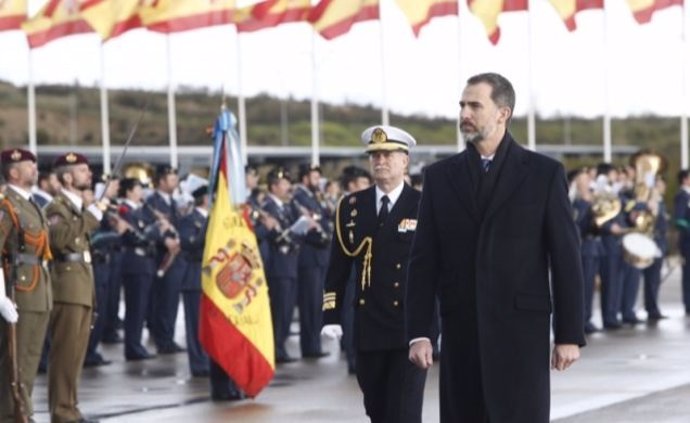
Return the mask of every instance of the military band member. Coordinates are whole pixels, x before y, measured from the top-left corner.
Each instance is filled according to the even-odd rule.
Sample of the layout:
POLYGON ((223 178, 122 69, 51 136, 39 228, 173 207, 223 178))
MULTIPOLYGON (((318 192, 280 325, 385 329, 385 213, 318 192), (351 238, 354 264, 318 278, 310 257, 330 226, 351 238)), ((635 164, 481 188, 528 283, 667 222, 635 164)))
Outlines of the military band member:
POLYGON ((86 157, 78 153, 71 152, 60 156, 55 160, 54 167, 62 188, 46 208, 46 214, 49 222, 50 242, 54 257, 52 276, 54 303, 50 321, 51 347, 48 360, 48 387, 49 407, 52 423, 91 422, 82 415, 78 407, 77 395, 82 368, 87 348, 92 321, 95 295, 90 250, 90 234, 98 228, 103 215, 101 203, 86 203, 82 192, 91 188, 92 174, 86 157))
POLYGON ((329 256, 329 248, 332 234, 331 215, 323 200, 323 196, 319 185, 321 177, 321 170, 319 166, 301 165, 300 170, 300 178, 301 184, 297 185, 294 191, 293 200, 302 213, 307 213, 318 222, 305 236, 304 242, 300 250, 298 264, 298 287, 297 291, 300 325, 300 343, 302 356, 306 358, 319 358, 328 355, 322 351, 320 333, 323 325, 322 308, 325 277, 329 256))
POLYGON ((208 184, 197 188, 191 193, 194 200, 194 209, 179 221, 179 234, 181 246, 181 254, 179 258, 183 264, 184 271, 181 285, 185 319, 186 344, 190 370, 191 374, 196 377, 204 377, 209 375, 209 358, 203 349, 199 340, 198 332, 199 322, 199 311, 201 299, 201 270, 207 223, 209 202, 208 195, 208 184))
POLYGON ((341 335, 340 310, 351 305, 342 301, 353 263, 357 272, 355 302, 355 343, 357 351, 356 375, 363 394, 366 413, 373 423, 390 422, 404 423, 421 422, 422 405, 426 371, 417 367, 408 360, 408 347, 405 331, 404 305, 410 247, 415 231, 420 193, 404 183, 404 175, 409 162, 408 150, 416 143, 413 137, 403 130, 388 126, 376 126, 363 131, 362 140, 366 145, 376 186, 346 196, 340 202, 335 215, 335 235, 333 239, 324 297, 324 334, 331 337, 341 335))
POLYGON ((661 272, 664 258, 668 251, 667 234, 668 223, 665 203, 663 199, 666 188, 666 182, 663 177, 659 177, 656 181, 655 188, 655 197, 651 201, 656 204, 656 217, 653 234, 653 238, 660 252, 660 256, 655 258, 651 266, 643 269, 644 291, 644 303, 647 314, 647 323, 653 323, 667 317, 661 313, 658 302, 659 289, 662 281, 661 272))
MULTIPOLYGON (((126 230, 121 219, 103 218, 98 229, 91 234, 91 253, 95 287, 96 303, 95 310, 97 314, 91 332, 84 364, 85 367, 93 367, 107 365, 112 363, 103 357, 98 348, 103 336, 111 306, 110 301, 112 295, 110 291, 111 278, 111 261, 114 250, 120 244, 120 234, 126 230)), ((113 197, 117 194, 119 183, 116 179, 106 184, 100 184, 100 193, 98 188, 96 191, 84 190, 84 198, 87 203, 93 202, 92 196, 100 197, 105 188, 109 191, 108 197, 113 197)), ((106 217, 110 216, 109 212, 106 217)))
POLYGON ((589 175, 585 169, 578 169, 570 174, 572 186, 574 190, 573 209, 576 225, 580 232, 581 243, 580 250, 583 268, 584 288, 584 333, 590 334, 600 330, 591 320, 595 280, 600 264, 601 258, 604 254, 604 250, 598 230, 595 225, 592 209, 593 195, 590 189, 590 182, 589 175))
POLYGON ((36 374, 52 306, 52 294, 47 262, 52 256, 49 248, 47 220, 36 204, 31 202, 31 188, 37 178, 36 158, 31 152, 20 149, 10 149, 0 153, 3 177, 9 186, 0 201, 0 245, 4 272, 0 273, 0 358, 0 422, 13 422, 15 406, 10 386, 12 371, 8 348, 9 324, 16 324, 17 361, 19 372, 20 393, 27 417, 31 417, 34 411, 31 398, 36 374), (15 305, 8 297, 12 286, 15 292, 15 305))
POLYGON ((151 288, 154 280, 156 263, 155 257, 156 251, 156 240, 159 236, 160 229, 156 223, 151 223, 143 215, 143 188, 141 182, 134 178, 125 178, 120 183, 120 197, 124 198, 119 210, 119 216, 129 224, 130 228, 122 234, 122 262, 127 264, 122 269, 122 284, 124 288, 125 309, 124 328, 125 335, 124 344, 125 360, 132 361, 148 359, 153 357, 142 344, 142 333, 152 293, 151 288))
POLYGON ((153 284, 151 301, 148 318, 148 326, 160 354, 171 354, 184 351, 184 349, 174 342, 175 326, 180 298, 181 286, 182 264, 176 257, 179 251, 179 242, 176 229, 179 217, 178 212, 178 204, 172 196, 179 184, 179 180, 176 169, 168 165, 162 165, 157 168, 156 175, 156 189, 153 194, 146 199, 145 215, 150 223, 166 220, 170 225, 170 230, 161 233, 157 243, 157 272, 153 284), (172 257, 172 261, 167 270, 164 262, 172 257))
POLYGON ((262 207, 263 211, 278 222, 278 226, 274 227, 268 234, 269 250, 269 257, 265 267, 270 299, 274 331, 276 362, 281 364, 296 360, 289 356, 285 347, 289 332, 296 300, 297 284, 298 257, 302 240, 300 235, 291 230, 300 217, 300 212, 296 209, 291 201, 290 191, 292 186, 289 174, 285 170, 278 168, 271 171, 267 176, 269 193, 262 207))

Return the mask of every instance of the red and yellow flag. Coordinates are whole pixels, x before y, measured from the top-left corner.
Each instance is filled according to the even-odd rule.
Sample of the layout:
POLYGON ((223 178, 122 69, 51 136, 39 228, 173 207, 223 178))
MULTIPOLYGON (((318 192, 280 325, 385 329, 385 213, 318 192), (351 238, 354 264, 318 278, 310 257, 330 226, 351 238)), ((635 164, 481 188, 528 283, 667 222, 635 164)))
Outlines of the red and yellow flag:
POLYGON ((236 13, 237 30, 240 32, 250 32, 265 28, 273 27, 285 23, 306 21, 311 8, 311 4, 310 0, 267 0, 253 6, 237 9, 236 13))
POLYGON ((566 28, 570 31, 574 31, 577 27, 575 19, 575 15, 580 11, 592 9, 604 9, 603 0, 549 0, 550 2, 566 25, 566 28))
POLYGON ((31 48, 36 48, 44 45, 49 42, 61 37, 76 34, 94 32, 87 22, 83 20, 80 13, 78 0, 49 0, 47 4, 32 18, 22 24, 22 29, 26 32, 29 44, 31 48))
POLYGON ((0 31, 17 29, 21 29, 21 24, 27 19, 27 0, 0 0, 0 31))
POLYGON ((267 284, 255 235, 247 218, 232 202, 229 185, 228 152, 230 147, 227 142, 239 142, 235 139, 228 140, 229 129, 223 129, 222 124, 231 120, 223 113, 216 123, 216 138, 214 150, 214 166, 212 180, 215 195, 209 215, 202 266, 202 297, 200 311, 200 341, 210 357, 222 367, 237 385, 250 397, 256 396, 272 379, 275 371, 274 356, 274 340, 267 284))
POLYGON ((626 0, 631 10, 636 21, 640 24, 649 23, 655 11, 670 7, 676 5, 683 6, 683 0, 626 0))
POLYGON ((378 0, 322 0, 310 10, 309 20, 317 31, 326 39, 332 39, 348 32, 353 24, 361 21, 379 19, 379 4, 378 0))
POLYGON ((167 33, 183 31, 218 25, 234 23, 235 0, 143 0, 146 4, 141 8, 140 15, 143 26, 151 30, 167 33))
POLYGON ((500 38, 500 29, 498 25, 498 17, 502 12, 523 11, 528 10, 528 0, 467 0, 471 12, 478 17, 484 26, 487 34, 492 44, 497 44, 500 38))
POLYGON ((138 11, 142 4, 142 0, 85 0, 81 6, 81 12, 83 19, 87 21, 94 31, 98 33, 104 41, 115 37, 131 29, 142 27, 138 11))
POLYGON ((420 29, 434 17, 448 15, 458 15, 458 0, 396 0, 398 5, 406 16, 411 25, 415 36, 419 36, 420 29))

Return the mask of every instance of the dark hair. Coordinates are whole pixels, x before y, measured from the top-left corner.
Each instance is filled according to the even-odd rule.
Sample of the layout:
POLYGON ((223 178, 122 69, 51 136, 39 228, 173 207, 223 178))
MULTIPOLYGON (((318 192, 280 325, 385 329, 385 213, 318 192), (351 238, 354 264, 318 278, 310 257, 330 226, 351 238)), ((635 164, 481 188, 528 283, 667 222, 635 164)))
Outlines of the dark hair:
POLYGON ((369 179, 371 182, 371 176, 368 171, 358 166, 350 165, 343 169, 342 174, 340 180, 341 188, 345 191, 347 191, 349 183, 350 183, 359 178, 363 177, 369 179))
POLYGON ((515 105, 516 99, 514 88, 508 79, 497 73, 482 73, 470 77, 467 81, 467 85, 476 85, 480 83, 485 83, 491 86, 492 89, 491 96, 492 101, 497 105, 501 107, 508 107, 510 111, 509 121, 512 117, 515 105))
POLYGON ((606 175, 613 170, 615 170, 615 168, 612 164, 604 162, 597 164, 597 176, 602 175, 606 175))
POLYGON ((140 180, 136 178, 124 178, 120 180, 118 191, 118 197, 122 198, 126 198, 126 193, 133 190, 137 186, 143 186, 140 180))
POLYGON ((690 176, 690 171, 687 169, 683 169, 678 172, 678 181, 679 185, 682 185, 683 181, 690 176))
POLYGON ((319 172, 319 174, 322 174, 320 166, 316 165, 306 164, 301 164, 299 167, 299 178, 300 182, 305 176, 307 176, 313 171, 319 172))
POLYGON ((291 182, 290 176, 288 172, 281 167, 277 167, 270 171, 267 176, 267 185, 269 189, 274 185, 278 183, 281 179, 285 179, 291 182))

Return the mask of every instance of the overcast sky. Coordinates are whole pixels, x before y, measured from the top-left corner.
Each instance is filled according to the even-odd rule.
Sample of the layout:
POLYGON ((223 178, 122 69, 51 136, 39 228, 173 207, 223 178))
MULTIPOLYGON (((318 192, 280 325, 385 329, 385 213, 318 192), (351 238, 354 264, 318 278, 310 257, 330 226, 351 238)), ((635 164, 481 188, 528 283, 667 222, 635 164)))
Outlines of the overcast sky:
MULTIPOLYGON (((649 113, 676 117, 690 101, 683 101, 683 69, 682 44, 682 8, 675 7, 656 13, 651 23, 641 26, 635 22, 624 0, 608 1, 606 16, 601 10, 580 12, 577 18, 578 30, 569 33, 547 0, 532 0, 533 11, 501 14, 502 37, 497 47, 490 44, 479 21, 462 6, 459 26, 457 17, 437 18, 423 28, 419 38, 415 38, 393 0, 383 0, 385 79, 382 75, 380 24, 376 21, 358 23, 348 34, 331 41, 318 38, 316 44, 318 98, 324 101, 382 105, 384 95, 390 110, 400 113, 456 118, 461 87, 469 75, 485 71, 497 71, 511 79, 517 91, 516 115, 525 115, 529 101, 529 76, 531 68, 535 109, 542 115, 600 116, 604 113, 608 94, 609 109, 614 116, 649 113), (532 60, 530 65, 530 25, 532 40, 532 60)), ((237 35, 231 25, 170 35, 172 79, 176 84, 238 92, 238 57, 242 71, 242 91, 249 96, 262 92, 282 97, 309 98, 312 93, 312 30, 308 24, 289 24, 240 36, 241 53, 239 57, 237 35)), ((166 36, 138 29, 107 42, 103 48, 106 66, 105 81, 107 87, 140 87, 150 89, 165 89, 168 79, 166 36)), ((36 82, 96 84, 100 81, 100 41, 94 33, 59 39, 33 51, 33 75, 36 82)), ((26 85, 29 72, 28 48, 24 34, 20 31, 0 32, 0 79, 26 85)), ((46 0, 29 0, 31 9, 36 11, 46 0)))

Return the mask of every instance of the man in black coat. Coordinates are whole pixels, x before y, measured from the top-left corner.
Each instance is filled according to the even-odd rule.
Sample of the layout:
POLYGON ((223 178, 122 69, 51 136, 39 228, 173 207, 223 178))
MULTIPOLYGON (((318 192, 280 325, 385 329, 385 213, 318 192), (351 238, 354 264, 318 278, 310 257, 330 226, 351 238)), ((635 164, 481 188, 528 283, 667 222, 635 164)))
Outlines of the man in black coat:
POLYGON ((409 267, 406 317, 410 360, 425 370, 432 365, 431 331, 435 298, 439 296, 442 321, 440 396, 441 423, 545 423, 549 421, 550 401, 549 350, 551 314, 553 310, 554 347, 550 367, 563 371, 579 358, 579 348, 585 344, 583 329, 583 281, 579 250, 579 240, 572 214, 563 167, 556 161, 523 148, 514 141, 507 128, 514 109, 515 95, 511 83, 501 75, 490 73, 469 78, 460 103, 460 128, 468 146, 464 152, 430 166, 426 169, 417 230, 412 247, 409 267))
POLYGON ((375 126, 363 132, 362 140, 366 142, 376 186, 345 196, 336 207, 335 228, 324 296, 324 323, 323 334, 332 337, 342 335, 341 322, 341 308, 354 306, 354 342, 357 353, 356 375, 364 397, 365 410, 373 423, 421 423, 421 415, 426 371, 415 367, 407 358, 407 344, 404 325, 406 271, 411 243, 415 228, 420 193, 404 183, 405 170, 409 162, 408 149, 416 143, 411 135, 397 128, 386 126, 375 126), (354 303, 345 303, 343 298, 354 265, 356 270, 354 303))

